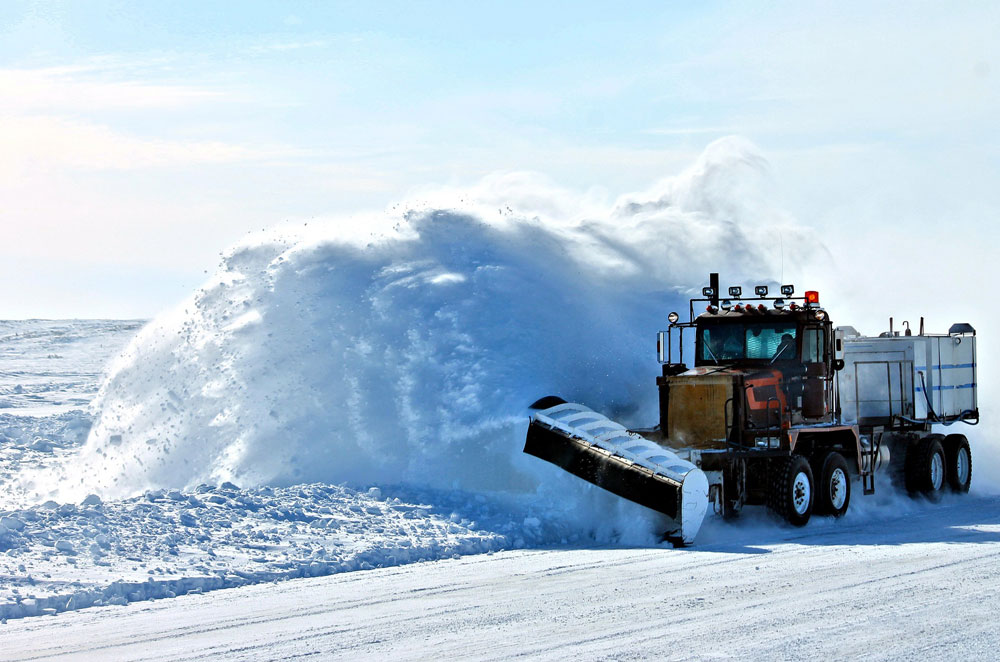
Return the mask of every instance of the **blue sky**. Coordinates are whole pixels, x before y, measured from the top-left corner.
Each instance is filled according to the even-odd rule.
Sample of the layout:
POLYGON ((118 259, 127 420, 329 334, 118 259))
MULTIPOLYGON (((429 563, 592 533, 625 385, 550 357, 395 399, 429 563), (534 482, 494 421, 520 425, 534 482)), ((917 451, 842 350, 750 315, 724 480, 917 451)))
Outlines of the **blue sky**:
POLYGON ((909 284, 927 276, 926 254, 955 281, 995 277, 986 245, 998 238, 992 222, 999 206, 1000 10, 995 3, 718 3, 514 3, 7 2, 0 6, 0 273, 5 292, 3 316, 149 316, 184 297, 214 268, 219 251, 250 231, 278 223, 382 208, 430 185, 469 185, 492 172, 539 171, 564 187, 618 194, 641 189, 687 165, 713 139, 736 133, 756 143, 773 166, 776 194, 797 221, 813 228, 836 256, 845 289, 896 278, 909 284))

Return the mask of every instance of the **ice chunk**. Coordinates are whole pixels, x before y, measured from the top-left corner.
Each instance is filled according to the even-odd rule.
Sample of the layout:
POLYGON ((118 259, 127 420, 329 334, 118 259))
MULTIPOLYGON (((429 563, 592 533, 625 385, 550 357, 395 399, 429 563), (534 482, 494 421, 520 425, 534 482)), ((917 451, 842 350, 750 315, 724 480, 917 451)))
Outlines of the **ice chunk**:
POLYGON ((97 506, 102 504, 102 500, 98 495, 94 494, 89 494, 81 503, 81 505, 88 506, 97 506))

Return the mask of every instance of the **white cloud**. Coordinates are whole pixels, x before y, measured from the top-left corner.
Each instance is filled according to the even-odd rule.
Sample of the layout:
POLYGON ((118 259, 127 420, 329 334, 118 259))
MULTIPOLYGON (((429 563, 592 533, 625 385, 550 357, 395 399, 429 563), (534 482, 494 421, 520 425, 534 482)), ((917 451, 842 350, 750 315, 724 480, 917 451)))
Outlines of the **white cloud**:
POLYGON ((191 86, 156 84, 131 80, 95 80, 93 67, 74 66, 37 69, 0 69, 0 109, 4 112, 51 112, 57 109, 74 114, 89 111, 160 108, 164 109, 184 107, 222 99, 225 95, 220 91, 191 86))
POLYGON ((152 121, 161 116, 169 123, 171 114, 189 110, 200 112, 235 98, 227 92, 202 86, 166 84, 148 81, 150 70, 164 66, 164 61, 122 61, 119 57, 89 58, 78 64, 32 69, 0 69, 0 173, 9 176, 60 169, 85 170, 129 170, 142 168, 258 161, 302 156, 306 151, 280 147, 251 146, 210 139, 171 139, 161 130, 152 135, 126 130, 118 117, 110 113, 131 112, 140 120, 131 126, 153 127, 152 121), (167 115, 154 116, 156 111, 167 115))
POLYGON ((50 116, 10 116, 0 116, 0 172, 11 176, 29 170, 50 170, 56 168, 108 170, 120 170, 205 163, 225 163, 286 157, 295 152, 282 148, 258 148, 215 141, 177 141, 141 138, 117 132, 105 126, 50 116))

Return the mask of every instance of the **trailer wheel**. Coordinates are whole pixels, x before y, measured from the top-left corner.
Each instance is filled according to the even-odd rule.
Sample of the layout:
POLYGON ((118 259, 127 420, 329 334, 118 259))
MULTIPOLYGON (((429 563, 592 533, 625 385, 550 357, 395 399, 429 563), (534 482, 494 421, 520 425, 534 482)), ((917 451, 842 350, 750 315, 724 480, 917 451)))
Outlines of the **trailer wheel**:
POLYGON ((813 465, 813 472, 816 479, 816 501, 813 509, 816 514, 829 515, 840 517, 846 513, 850 502, 851 490, 850 476, 847 461, 839 452, 832 451, 817 457, 819 461, 813 465))
POLYGON ((780 458, 773 460, 769 469, 770 483, 767 500, 769 508, 793 526, 804 526, 809 520, 812 511, 814 495, 814 483, 812 470, 807 460, 798 454, 785 458, 780 458))
POLYGON ((971 484, 972 466, 972 459, 970 446, 966 437, 961 434, 952 434, 945 437, 943 444, 947 470, 947 481, 952 491, 959 493, 967 493, 971 484))
POLYGON ((941 498, 947 475, 945 454, 942 445, 943 436, 939 434, 931 434, 907 446, 905 461, 905 482, 907 491, 912 495, 922 494, 932 501, 937 501, 941 498))

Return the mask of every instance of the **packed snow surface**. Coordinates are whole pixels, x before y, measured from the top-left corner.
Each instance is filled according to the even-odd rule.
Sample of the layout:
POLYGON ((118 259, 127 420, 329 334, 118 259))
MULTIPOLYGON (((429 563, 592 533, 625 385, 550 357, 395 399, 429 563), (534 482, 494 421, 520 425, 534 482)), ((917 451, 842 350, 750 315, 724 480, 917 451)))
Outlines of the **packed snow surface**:
POLYGON ((1000 572, 1000 499, 970 496, 934 506, 924 504, 903 518, 885 510, 874 519, 820 520, 802 530, 748 522, 718 530, 725 538, 709 539, 688 550, 591 546, 509 551, 297 581, 250 586, 121 608, 108 606, 60 616, 11 621, 1 631, 5 660, 220 660, 357 659, 594 660, 600 659, 727 660, 995 660, 1000 638, 993 609, 1000 572))
POLYGON ((39 416, 60 413, 89 406, 103 378, 108 359, 119 351, 144 323, 140 321, 94 320, 53 321, 44 320, 8 321, 0 320, 0 411, 39 416))

